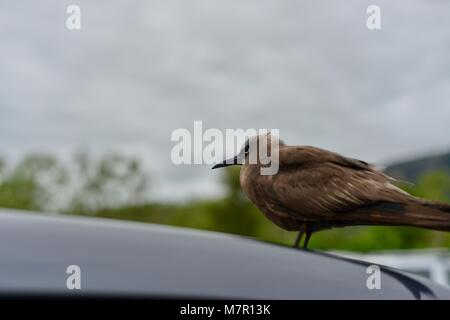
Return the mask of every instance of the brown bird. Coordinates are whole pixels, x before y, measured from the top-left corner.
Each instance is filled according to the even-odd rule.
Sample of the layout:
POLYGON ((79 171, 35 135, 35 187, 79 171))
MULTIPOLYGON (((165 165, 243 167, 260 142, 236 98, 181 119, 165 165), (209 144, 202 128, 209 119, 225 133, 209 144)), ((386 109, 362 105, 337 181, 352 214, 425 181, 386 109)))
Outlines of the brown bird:
POLYGON ((247 197, 274 223, 285 230, 299 232, 293 247, 297 248, 304 234, 306 235, 303 248, 307 248, 308 242, 313 232, 336 227, 368 225, 412 226, 443 231, 450 231, 450 205, 418 198, 407 193, 393 184, 395 180, 366 162, 343 156, 333 152, 309 146, 288 146, 279 141, 279 171, 274 175, 262 175, 260 169, 265 166, 259 157, 255 164, 249 163, 249 155, 257 150, 252 145, 259 146, 262 139, 266 139, 268 151, 271 146, 270 134, 257 136, 248 139, 238 155, 214 166, 213 169, 232 165, 242 165, 240 172, 240 184, 247 197))

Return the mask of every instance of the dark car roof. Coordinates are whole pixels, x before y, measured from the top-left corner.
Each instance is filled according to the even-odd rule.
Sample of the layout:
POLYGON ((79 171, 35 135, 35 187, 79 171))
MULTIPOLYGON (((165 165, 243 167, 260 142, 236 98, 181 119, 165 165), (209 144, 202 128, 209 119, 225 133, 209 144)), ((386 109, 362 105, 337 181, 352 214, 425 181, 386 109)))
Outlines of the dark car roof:
POLYGON ((381 266, 381 290, 369 290, 366 285, 368 263, 339 257, 319 252, 309 252, 239 237, 204 231, 103 219, 34 214, 10 210, 0 210, 0 294, 43 294, 62 295, 75 293, 66 288, 66 268, 70 265, 78 265, 81 269, 81 290, 76 291, 77 295, 106 295, 157 297, 276 299, 392 299, 441 298, 450 299, 450 290, 425 279, 381 266))

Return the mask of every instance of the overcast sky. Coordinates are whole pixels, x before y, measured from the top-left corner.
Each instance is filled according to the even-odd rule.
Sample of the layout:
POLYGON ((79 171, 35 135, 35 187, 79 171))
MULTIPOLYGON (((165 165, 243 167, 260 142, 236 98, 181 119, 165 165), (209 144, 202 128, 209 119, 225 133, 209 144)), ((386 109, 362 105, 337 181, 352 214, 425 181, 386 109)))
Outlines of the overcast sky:
POLYGON ((450 1, 331 1, 267 0, 91 1, 12 1, 0 2, 0 152, 13 159, 29 151, 50 151, 64 156, 81 147, 96 151, 117 150, 140 156, 153 176, 152 198, 173 200, 216 195, 221 192, 217 182, 219 173, 211 171, 208 166, 175 166, 170 161, 171 133, 176 128, 193 129, 193 120, 203 120, 205 128, 279 128, 282 139, 288 144, 313 145, 381 164, 450 149, 450 1), (69 32, 66 27, 66 8, 70 3, 81 6, 82 30, 69 32), (382 31, 369 31, 366 27, 366 9, 369 4, 379 4, 382 15, 382 31))

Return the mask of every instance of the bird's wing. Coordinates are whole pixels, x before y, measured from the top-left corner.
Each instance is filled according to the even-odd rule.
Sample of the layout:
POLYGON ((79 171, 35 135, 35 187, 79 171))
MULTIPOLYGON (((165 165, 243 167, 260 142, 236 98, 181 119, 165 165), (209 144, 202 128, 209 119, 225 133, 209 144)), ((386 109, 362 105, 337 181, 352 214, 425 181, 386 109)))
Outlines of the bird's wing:
POLYGON ((284 165, 280 171, 272 179, 272 189, 273 199, 269 199, 275 201, 284 207, 291 217, 304 219, 317 218, 334 220, 340 212, 347 212, 379 203, 398 202, 405 198, 405 193, 390 183, 389 178, 369 165, 358 160, 347 158, 334 154, 324 154, 330 160, 326 160, 322 157, 318 160, 308 160, 316 155, 314 150, 308 149, 305 155, 297 155, 297 160, 304 160, 297 163, 292 162, 289 166, 284 165))
POLYGON ((333 163, 342 166, 362 170, 374 170, 375 166, 361 160, 343 156, 339 154, 322 149, 310 146, 288 146, 280 148, 280 165, 291 165, 298 166, 310 163, 333 163))
POLYGON ((375 165, 361 160, 348 157, 326 150, 310 146, 286 146, 280 149, 280 165, 283 166, 298 166, 297 167, 310 164, 326 163, 330 163, 345 167, 351 168, 357 170, 361 170, 374 172, 392 182, 398 182, 398 180, 391 177, 381 171, 382 170, 377 169, 375 165))

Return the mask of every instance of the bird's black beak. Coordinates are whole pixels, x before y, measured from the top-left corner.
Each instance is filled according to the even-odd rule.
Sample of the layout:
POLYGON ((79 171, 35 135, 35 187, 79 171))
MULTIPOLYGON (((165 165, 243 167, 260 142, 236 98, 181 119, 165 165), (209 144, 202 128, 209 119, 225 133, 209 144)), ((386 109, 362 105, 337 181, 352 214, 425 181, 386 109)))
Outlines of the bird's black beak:
POLYGON ((238 156, 236 156, 230 159, 225 160, 221 163, 219 163, 213 166, 212 169, 216 169, 219 168, 233 165, 237 165, 238 163, 238 156))

